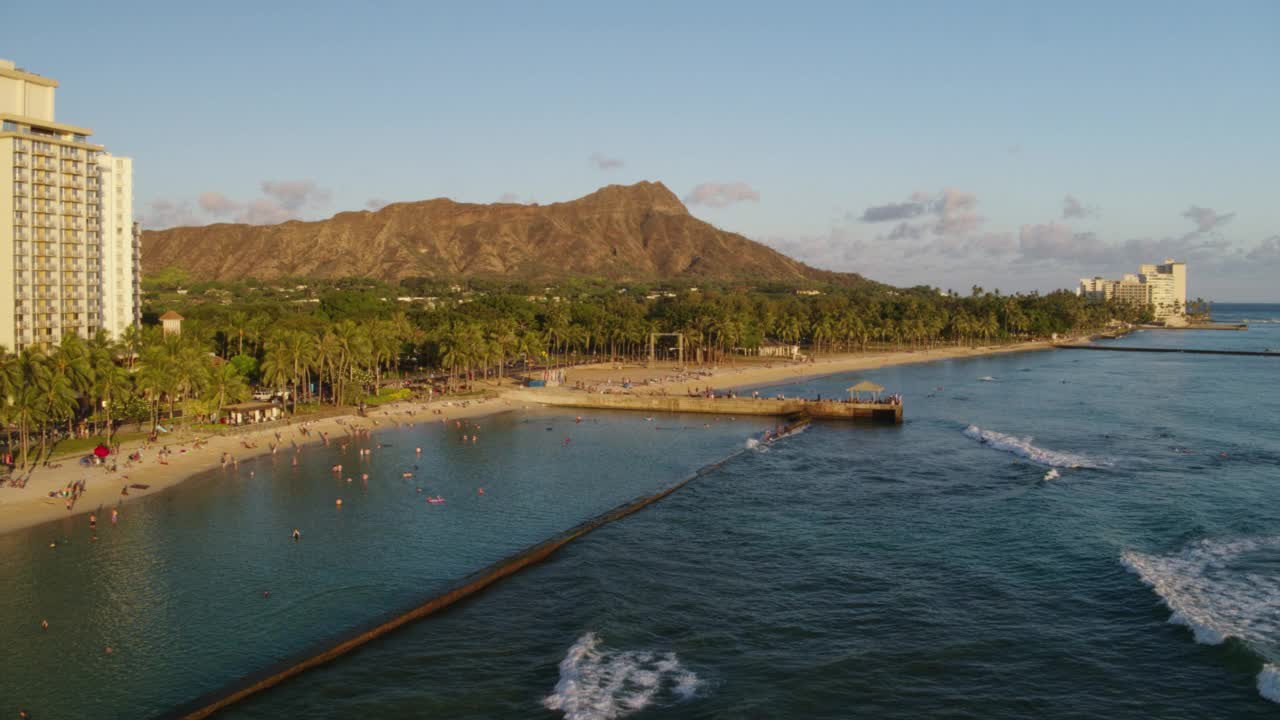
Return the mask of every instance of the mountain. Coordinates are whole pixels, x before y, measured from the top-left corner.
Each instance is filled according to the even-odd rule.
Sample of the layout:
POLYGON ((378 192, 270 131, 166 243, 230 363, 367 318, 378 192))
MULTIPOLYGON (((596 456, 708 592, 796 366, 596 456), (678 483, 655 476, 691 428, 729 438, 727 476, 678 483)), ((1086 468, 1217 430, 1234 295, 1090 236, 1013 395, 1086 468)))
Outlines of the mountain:
POLYGON ((142 262, 145 269, 183 268, 195 280, 229 280, 245 278, 364 276, 391 282, 410 277, 444 278, 475 277, 546 280, 575 276, 624 281, 686 279, 800 282, 809 281, 850 282, 861 278, 814 269, 740 235, 721 230, 692 216, 676 195, 659 182, 641 182, 630 186, 610 185, 577 200, 546 205, 458 203, 445 198, 393 204, 376 211, 341 212, 324 221, 291 221, 276 225, 218 224, 143 232, 142 262))

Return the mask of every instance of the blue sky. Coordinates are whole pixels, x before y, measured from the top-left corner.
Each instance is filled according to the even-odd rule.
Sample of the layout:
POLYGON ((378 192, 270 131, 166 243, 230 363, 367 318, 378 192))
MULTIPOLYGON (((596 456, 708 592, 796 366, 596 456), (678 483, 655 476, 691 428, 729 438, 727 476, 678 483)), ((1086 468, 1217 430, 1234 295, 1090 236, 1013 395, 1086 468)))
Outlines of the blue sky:
POLYGON ((150 226, 221 220, 273 221, 292 216, 315 218, 385 202, 445 196, 462 201, 557 201, 581 196, 604 184, 659 180, 686 199, 693 214, 815 264, 895 283, 1025 290, 1073 286, 1080 275, 1114 276, 1170 254, 1190 262, 1190 294, 1225 300, 1280 300, 1272 279, 1280 269, 1280 204, 1275 200, 1280 153, 1280 2, 1216 3, 806 2, 290 3, 69 3, 54 22, 39 3, 6 7, 0 29, 0 56, 59 80, 58 119, 91 127, 110 150, 135 157, 137 211, 150 226))

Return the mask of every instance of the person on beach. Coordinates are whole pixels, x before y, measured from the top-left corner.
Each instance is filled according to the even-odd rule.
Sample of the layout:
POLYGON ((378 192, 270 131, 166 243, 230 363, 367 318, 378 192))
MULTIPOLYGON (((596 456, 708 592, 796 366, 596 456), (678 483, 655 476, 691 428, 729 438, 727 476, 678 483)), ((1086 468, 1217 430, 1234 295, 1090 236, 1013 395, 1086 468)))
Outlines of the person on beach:
POLYGON ((96 529, 97 521, 95 513, 89 513, 89 525, 91 530, 96 529))
POLYGON ((118 522, 118 509, 114 508, 111 511, 111 521, 112 525, 116 525, 118 522))

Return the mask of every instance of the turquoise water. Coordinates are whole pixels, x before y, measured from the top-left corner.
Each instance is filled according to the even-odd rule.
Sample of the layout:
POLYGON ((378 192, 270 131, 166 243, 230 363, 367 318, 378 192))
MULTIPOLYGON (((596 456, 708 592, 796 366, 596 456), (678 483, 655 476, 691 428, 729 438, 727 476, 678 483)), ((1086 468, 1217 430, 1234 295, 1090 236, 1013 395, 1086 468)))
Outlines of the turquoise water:
MULTIPOLYGON (((1051 351, 913 366, 814 380, 784 392, 833 394, 865 376, 906 394, 908 423, 898 428, 821 424, 766 449, 743 453, 659 504, 570 545, 551 559, 428 621, 420 622, 224 713, 228 717, 920 717, 1275 717, 1280 693, 1268 664, 1280 664, 1280 425, 1280 393, 1273 388, 1280 359, 1051 351)), ((149 716, 314 641, 419 596, 507 552, 742 448, 755 423, 590 414, 580 426, 566 416, 531 417, 523 412, 483 421, 479 446, 462 446, 451 429, 389 431, 367 490, 332 479, 324 451, 308 448, 302 471, 261 461, 253 479, 217 474, 128 508, 124 522, 89 544, 87 528, 59 523, 0 538, 0 632, 21 662, 0 675, 0 698, 48 717, 149 716), (415 459, 409 444, 424 446, 420 483, 398 477, 415 459), (450 500, 444 507, 421 504, 415 484, 450 500), (303 528, 301 544, 286 541, 292 526, 303 528)), ((1280 307, 1252 306, 1250 332, 1143 333, 1118 341, 1129 344, 1185 343, 1187 347, 1280 346, 1280 307)))

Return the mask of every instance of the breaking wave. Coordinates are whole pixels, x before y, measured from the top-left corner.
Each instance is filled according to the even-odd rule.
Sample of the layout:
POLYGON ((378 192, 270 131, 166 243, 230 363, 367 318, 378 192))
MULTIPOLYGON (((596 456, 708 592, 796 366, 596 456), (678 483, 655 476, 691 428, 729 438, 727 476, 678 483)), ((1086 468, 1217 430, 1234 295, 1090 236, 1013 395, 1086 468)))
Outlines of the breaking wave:
POLYGON ((1108 464, 1080 455, 1044 449, 1033 445, 1030 437, 1022 438, 980 428, 974 425, 969 425, 964 432, 965 435, 995 449, 1005 451, 1045 466, 1056 468, 1098 468, 1108 464))
POLYGON ((543 699, 543 705, 550 710, 563 712, 566 720, 604 720, 624 717, 651 705, 665 692, 670 699, 687 701, 696 695, 700 682, 696 675, 681 664, 674 653, 658 653, 646 651, 611 651, 601 647, 599 637, 593 632, 587 632, 570 647, 559 667, 559 680, 552 694, 543 699))
MULTIPOLYGON (((1280 537, 1227 541, 1201 540, 1172 555, 1152 555, 1131 551, 1122 552, 1120 562, 1127 570, 1135 574, 1158 595, 1171 612, 1168 622, 1189 627, 1198 643, 1216 645, 1234 637, 1266 660, 1280 648, 1280 605, 1275 599, 1280 596, 1280 575, 1274 570, 1275 553, 1280 550, 1280 537), (1270 557, 1254 558, 1265 552, 1270 557)), ((1280 703, 1280 666, 1270 661, 1262 669, 1257 678, 1258 690, 1267 699, 1280 703)))

